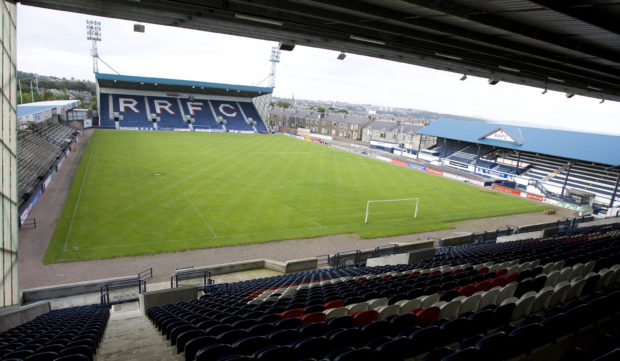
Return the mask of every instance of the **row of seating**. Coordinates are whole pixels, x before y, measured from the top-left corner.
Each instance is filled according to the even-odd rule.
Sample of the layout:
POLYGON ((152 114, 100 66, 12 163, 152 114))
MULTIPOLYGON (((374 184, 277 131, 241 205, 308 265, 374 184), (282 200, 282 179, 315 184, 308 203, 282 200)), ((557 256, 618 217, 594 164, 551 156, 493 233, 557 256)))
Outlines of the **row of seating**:
POLYGON ((209 99, 195 99, 160 96, 141 96, 117 94, 102 94, 100 110, 100 126, 105 127, 115 127, 115 114, 119 114, 119 126, 146 129, 153 129, 153 119, 148 116, 156 116, 158 128, 179 129, 188 129, 188 116, 192 117, 192 124, 195 129, 225 130, 232 130, 256 132, 266 132, 267 128, 251 101, 244 102, 233 100, 226 101, 209 99), (225 121, 224 125, 219 122, 220 118, 225 121))
MULTIPOLYGON (((422 261, 414 265, 405 265, 348 269, 352 275, 332 274, 328 271, 312 275, 290 275, 229 285, 194 302, 152 308, 147 312, 153 322, 180 352, 185 352, 186 360, 218 360, 227 355, 244 355, 233 359, 300 359, 305 357, 341 359, 339 355, 328 355, 336 349, 308 356, 302 351, 307 338, 313 337, 342 351, 348 337, 366 343, 348 346, 347 357, 362 357, 363 351, 377 357, 378 347, 390 342, 403 343, 401 332, 408 327, 417 327, 419 331, 464 319, 473 320, 492 319, 502 324, 493 324, 494 329, 512 326, 521 319, 550 312, 559 307, 566 307, 599 292, 611 292, 617 288, 620 251, 617 244, 617 225, 601 229, 581 230, 587 233, 544 240, 533 240, 439 250, 433 259, 422 261), (494 260, 476 264, 456 263, 457 260, 486 260, 484 254, 492 254, 494 260), (399 323, 399 332, 385 331, 385 324, 399 323), (364 337, 360 333, 381 328, 380 334, 364 337), (374 340, 373 348, 367 345, 374 340)), ((434 346, 422 352, 433 351, 434 346)))
POLYGON ((109 308, 95 305, 75 307, 50 311, 28 322, 0 334, 0 360, 7 360, 42 361, 49 360, 67 361, 76 360, 87 360, 92 361, 102 338, 109 316, 109 308))

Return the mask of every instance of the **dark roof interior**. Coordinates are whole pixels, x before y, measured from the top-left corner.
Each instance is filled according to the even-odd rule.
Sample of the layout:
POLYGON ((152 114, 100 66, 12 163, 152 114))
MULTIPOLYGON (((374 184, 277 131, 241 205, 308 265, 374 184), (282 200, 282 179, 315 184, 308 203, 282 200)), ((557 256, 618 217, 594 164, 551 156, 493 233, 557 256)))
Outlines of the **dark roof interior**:
POLYGON ((22 4, 95 15, 278 41, 289 47, 295 44, 359 54, 459 73, 483 77, 493 81, 503 81, 620 102, 620 1, 616 0, 392 0, 148 0, 135 1, 107 0, 22 0, 22 4))

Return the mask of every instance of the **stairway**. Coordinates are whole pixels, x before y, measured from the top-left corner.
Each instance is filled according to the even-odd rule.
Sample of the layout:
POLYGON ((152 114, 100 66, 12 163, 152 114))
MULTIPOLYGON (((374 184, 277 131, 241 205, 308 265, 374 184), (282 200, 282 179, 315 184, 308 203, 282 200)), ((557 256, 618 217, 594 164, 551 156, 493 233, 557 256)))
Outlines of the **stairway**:
POLYGON ((122 361, 139 361, 143 360, 158 361, 184 361, 184 354, 176 354, 176 348, 169 346, 169 342, 157 330, 144 314, 137 309, 127 311, 119 311, 111 312, 107 327, 102 341, 96 356, 97 361, 109 360, 122 361))

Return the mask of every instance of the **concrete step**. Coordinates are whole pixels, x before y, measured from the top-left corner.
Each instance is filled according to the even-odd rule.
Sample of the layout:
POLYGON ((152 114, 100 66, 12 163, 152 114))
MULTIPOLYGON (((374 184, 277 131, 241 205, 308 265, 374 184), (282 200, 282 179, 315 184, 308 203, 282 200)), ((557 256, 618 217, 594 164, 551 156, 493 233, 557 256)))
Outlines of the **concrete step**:
POLYGON ((176 348, 170 346, 169 341, 165 340, 145 315, 144 315, 137 309, 128 310, 112 311, 110 317, 103 339, 96 356, 96 361, 110 360, 121 361, 169 361, 184 361, 183 353, 176 355, 176 348))

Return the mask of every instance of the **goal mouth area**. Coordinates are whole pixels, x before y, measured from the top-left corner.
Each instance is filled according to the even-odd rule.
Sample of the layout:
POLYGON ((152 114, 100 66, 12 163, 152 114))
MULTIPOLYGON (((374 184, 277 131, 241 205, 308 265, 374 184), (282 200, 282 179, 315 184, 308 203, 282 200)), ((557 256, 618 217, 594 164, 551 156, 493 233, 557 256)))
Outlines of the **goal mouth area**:
MULTIPOLYGON (((405 214, 411 214, 413 219, 417 218, 418 211, 419 205, 419 197, 413 198, 390 199, 382 200, 369 200, 367 201, 365 217, 364 224, 368 224, 370 209, 372 208, 371 204, 379 204, 384 203, 398 205, 396 204, 401 203, 400 206, 394 207, 385 207, 390 211, 395 212, 395 214, 400 214, 401 216, 405 214), (406 202, 415 202, 415 207, 412 209, 402 204, 406 202)), ((409 218, 410 216, 405 217, 409 218)))

